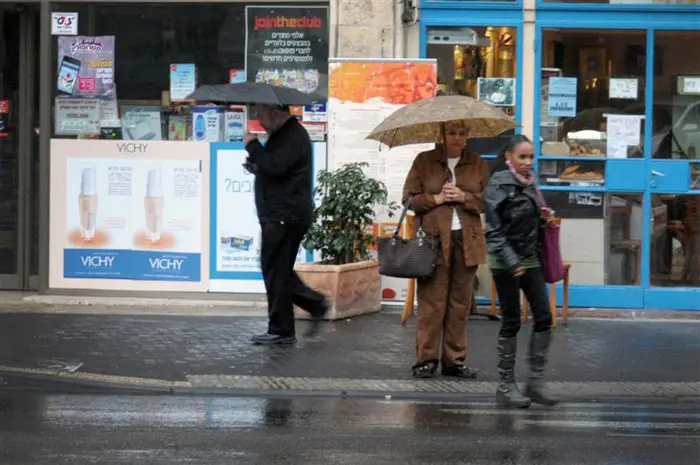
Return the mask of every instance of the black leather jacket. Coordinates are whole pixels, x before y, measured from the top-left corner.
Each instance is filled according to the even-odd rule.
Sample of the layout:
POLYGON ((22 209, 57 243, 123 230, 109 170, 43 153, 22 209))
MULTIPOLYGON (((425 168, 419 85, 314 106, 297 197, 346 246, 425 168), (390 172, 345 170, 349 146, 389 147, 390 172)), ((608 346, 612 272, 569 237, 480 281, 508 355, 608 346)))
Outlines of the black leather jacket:
POLYGON ((541 207, 535 187, 521 184, 508 169, 493 174, 484 192, 486 224, 486 241, 489 254, 496 256, 512 271, 519 266, 521 257, 537 256, 541 215, 540 211, 541 207))

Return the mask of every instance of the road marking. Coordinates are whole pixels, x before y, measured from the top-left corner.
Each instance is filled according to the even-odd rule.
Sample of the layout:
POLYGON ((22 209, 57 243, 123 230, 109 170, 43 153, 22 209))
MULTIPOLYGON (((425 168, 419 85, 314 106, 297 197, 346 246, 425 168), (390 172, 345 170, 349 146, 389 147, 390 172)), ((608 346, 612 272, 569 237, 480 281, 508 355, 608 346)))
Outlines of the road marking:
POLYGON ((608 432, 605 436, 618 437, 625 437, 630 438, 634 437, 639 438, 669 439, 700 439, 700 435, 691 435, 672 433, 667 434, 653 433, 612 433, 608 432))
POLYGON ((688 423, 650 422, 609 421, 571 420, 555 420, 543 419, 533 420, 523 419, 518 421, 523 424, 567 428, 590 428, 599 429, 603 428, 624 429, 630 429, 643 428, 646 430, 660 429, 669 430, 681 430, 700 431, 700 422, 688 423))

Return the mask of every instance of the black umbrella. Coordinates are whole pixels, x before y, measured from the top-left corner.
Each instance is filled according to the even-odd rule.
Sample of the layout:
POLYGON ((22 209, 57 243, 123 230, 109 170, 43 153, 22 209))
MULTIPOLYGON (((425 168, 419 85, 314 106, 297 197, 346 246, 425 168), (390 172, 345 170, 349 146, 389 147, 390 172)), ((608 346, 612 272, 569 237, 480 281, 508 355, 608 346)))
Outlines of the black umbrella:
POLYGON ((306 105, 326 99, 322 96, 317 94, 306 94, 292 88, 280 87, 262 83, 238 83, 234 84, 202 85, 186 98, 199 102, 208 102, 224 104, 258 104, 281 105, 306 105))

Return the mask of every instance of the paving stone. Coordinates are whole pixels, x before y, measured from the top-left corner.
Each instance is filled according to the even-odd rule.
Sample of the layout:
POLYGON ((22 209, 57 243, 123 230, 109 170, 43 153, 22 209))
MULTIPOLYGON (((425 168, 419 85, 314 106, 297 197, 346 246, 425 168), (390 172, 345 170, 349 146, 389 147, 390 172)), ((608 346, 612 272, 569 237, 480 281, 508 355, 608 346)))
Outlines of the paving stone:
MULTIPOLYGON (((31 368, 42 368, 80 365, 79 372, 184 382, 189 375, 261 376, 279 379, 353 379, 383 383, 387 380, 412 381, 409 368, 414 362, 414 320, 403 326, 395 314, 379 314, 324 324, 320 335, 311 340, 302 338, 295 347, 267 347, 250 345, 250 336, 266 330, 266 319, 250 317, 203 317, 0 313, 0 365, 31 368)), ((700 382, 700 324, 688 322, 572 320, 568 327, 560 326, 556 331, 547 378, 557 382, 700 382)), ((496 381, 496 340, 499 323, 476 319, 469 321, 469 365, 479 372, 479 381, 496 381)), ((532 324, 523 325, 519 342, 518 377, 524 377, 527 340, 532 324)), ((299 321, 298 332, 302 335, 308 324, 299 321)), ((425 389, 444 389, 446 385, 431 385, 425 389)))

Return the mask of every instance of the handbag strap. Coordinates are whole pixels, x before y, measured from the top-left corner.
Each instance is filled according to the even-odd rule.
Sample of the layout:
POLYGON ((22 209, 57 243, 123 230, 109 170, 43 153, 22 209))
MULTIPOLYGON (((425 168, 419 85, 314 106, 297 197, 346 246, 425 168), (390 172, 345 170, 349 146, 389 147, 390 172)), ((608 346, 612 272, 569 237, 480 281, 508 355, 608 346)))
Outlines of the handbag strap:
MULTIPOLYGON (((411 209, 413 201, 413 197, 409 197, 406 202, 403 209, 401 214, 395 231, 392 237, 398 239, 400 235, 401 228, 405 220, 406 215, 408 210, 411 209)), ((420 215, 416 215, 418 219, 418 231, 422 233, 422 218, 420 215)))

